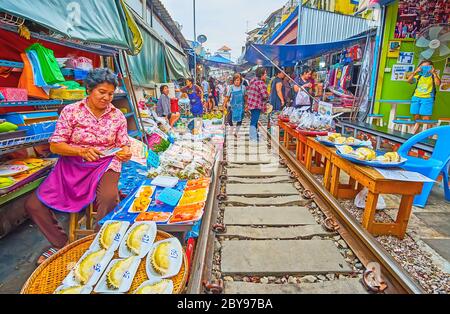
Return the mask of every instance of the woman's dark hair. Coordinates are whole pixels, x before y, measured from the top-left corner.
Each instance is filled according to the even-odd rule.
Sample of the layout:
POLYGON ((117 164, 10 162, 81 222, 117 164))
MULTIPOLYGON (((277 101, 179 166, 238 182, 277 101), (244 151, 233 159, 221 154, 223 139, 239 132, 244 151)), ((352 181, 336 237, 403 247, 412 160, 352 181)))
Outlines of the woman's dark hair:
POLYGON ((91 71, 90 71, 86 79, 85 80, 85 85, 88 90, 92 90, 96 88, 96 87, 101 84, 106 83, 113 85, 116 89, 118 85, 119 87, 119 82, 117 76, 113 71, 108 68, 97 68, 91 71))
POLYGON ((255 73, 257 78, 261 79, 264 75, 266 73, 266 69, 264 67, 260 67, 256 69, 256 73, 255 73))
POLYGON ((160 91, 162 95, 164 88, 169 87, 166 85, 162 85, 161 87, 160 85, 160 91))
POLYGON ((194 84, 194 80, 191 78, 187 78, 184 80, 191 82, 193 84, 194 84))

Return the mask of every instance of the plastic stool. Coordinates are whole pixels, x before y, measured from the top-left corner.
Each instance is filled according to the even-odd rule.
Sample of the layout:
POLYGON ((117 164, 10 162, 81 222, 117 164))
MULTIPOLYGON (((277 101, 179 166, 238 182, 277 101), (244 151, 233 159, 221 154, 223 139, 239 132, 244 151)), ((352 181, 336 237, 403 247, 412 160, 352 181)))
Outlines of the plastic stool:
POLYGON ((397 116, 396 115, 395 120, 405 120, 409 121, 413 119, 412 118, 411 116, 397 116))
POLYGON ((394 130, 396 130, 400 131, 404 133, 411 133, 413 127, 416 123, 415 121, 407 120, 395 120, 393 121, 394 125, 394 130))
POLYGON ((367 121, 369 124, 373 124, 374 121, 376 125, 382 127, 384 124, 384 120, 383 122, 384 115, 382 114, 370 114, 366 117, 368 117, 367 121))

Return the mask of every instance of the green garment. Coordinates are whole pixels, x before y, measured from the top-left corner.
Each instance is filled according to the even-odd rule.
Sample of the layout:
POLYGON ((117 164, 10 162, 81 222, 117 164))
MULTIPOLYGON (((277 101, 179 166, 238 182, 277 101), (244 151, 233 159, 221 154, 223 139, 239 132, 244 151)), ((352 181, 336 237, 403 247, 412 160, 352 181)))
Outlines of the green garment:
POLYGON ((46 83, 50 85, 66 81, 61 71, 58 63, 54 55, 53 50, 47 48, 38 43, 36 43, 27 48, 26 52, 33 50, 37 53, 38 58, 41 68, 43 77, 46 83))

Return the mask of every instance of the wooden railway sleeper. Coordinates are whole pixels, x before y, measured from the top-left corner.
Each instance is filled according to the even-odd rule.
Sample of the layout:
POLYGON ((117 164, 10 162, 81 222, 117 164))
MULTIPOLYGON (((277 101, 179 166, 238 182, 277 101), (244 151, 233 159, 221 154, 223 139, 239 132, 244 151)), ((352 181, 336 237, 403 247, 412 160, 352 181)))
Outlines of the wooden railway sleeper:
POLYGON ((371 292, 376 293, 383 293, 388 287, 388 286, 385 281, 381 278, 381 269, 379 264, 375 262, 371 262, 367 265, 367 269, 366 269, 363 274, 363 278, 361 280, 366 289, 371 292))
POLYGON ((212 282, 206 281, 203 282, 204 288, 206 293, 209 294, 219 294, 223 293, 224 288, 224 284, 222 279, 220 279, 212 282))

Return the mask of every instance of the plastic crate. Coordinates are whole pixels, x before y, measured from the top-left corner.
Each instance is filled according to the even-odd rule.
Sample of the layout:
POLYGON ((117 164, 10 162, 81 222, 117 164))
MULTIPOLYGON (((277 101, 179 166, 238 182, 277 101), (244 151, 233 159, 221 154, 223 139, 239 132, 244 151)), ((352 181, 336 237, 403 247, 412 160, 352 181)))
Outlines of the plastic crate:
POLYGON ((89 71, 78 69, 74 69, 74 79, 77 80, 85 80, 87 77, 89 73, 89 71))
POLYGON ((49 121, 47 122, 35 123, 25 126, 20 127, 20 129, 25 130, 26 130, 28 136, 43 134, 52 133, 55 131, 57 121, 49 121))

